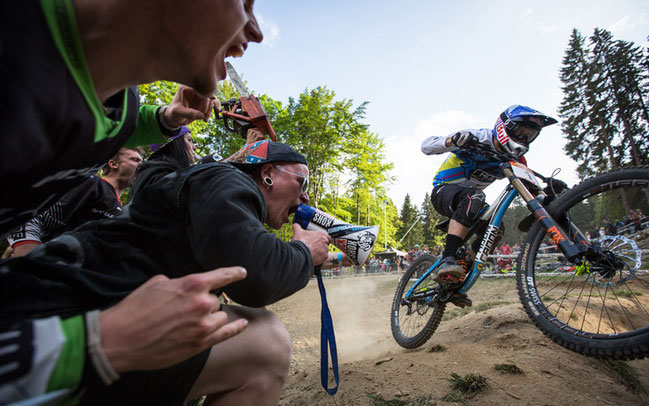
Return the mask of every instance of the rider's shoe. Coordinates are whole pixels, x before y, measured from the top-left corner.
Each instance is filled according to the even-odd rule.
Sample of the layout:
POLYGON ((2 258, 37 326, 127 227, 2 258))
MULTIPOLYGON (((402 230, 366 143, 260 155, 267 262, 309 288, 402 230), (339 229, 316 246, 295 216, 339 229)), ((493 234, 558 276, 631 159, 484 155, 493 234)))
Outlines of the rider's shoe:
POLYGON ((468 296, 467 294, 463 293, 454 293, 450 300, 449 301, 455 305, 461 308, 468 307, 472 307, 472 301, 468 296))
POLYGON ((442 259, 440 264, 433 272, 433 280, 438 283, 452 283, 460 281, 464 276, 464 272, 463 268, 459 265, 454 257, 449 256, 442 259))

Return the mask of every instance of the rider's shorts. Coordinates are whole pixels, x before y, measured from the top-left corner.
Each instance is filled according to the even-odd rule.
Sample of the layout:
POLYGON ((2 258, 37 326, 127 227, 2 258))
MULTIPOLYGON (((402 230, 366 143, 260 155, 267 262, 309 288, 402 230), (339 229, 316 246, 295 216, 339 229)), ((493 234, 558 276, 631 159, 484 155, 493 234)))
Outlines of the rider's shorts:
POLYGON ((483 191, 478 189, 454 184, 444 184, 434 188, 431 194, 431 201, 436 211, 443 215, 455 220, 466 227, 470 227, 484 210, 490 206, 485 203, 485 196, 483 191))

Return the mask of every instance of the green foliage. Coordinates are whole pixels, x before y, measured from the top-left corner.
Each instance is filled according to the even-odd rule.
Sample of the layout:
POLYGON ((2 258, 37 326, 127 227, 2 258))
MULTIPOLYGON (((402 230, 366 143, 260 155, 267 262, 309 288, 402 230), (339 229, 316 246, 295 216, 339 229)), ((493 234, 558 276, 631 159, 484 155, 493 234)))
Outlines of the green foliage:
POLYGON ((435 229, 435 226, 442 220, 442 216, 435 210, 430 199, 430 195, 426 193, 421 206, 422 228, 423 244, 432 247, 445 244, 445 233, 435 229))
POLYGON ((456 373, 451 373, 451 379, 446 379, 451 383, 451 387, 453 391, 465 397, 470 399, 478 393, 485 390, 489 387, 486 377, 478 374, 468 374, 462 377, 456 373))
POLYGON ((524 374, 524 373, 519 367, 512 363, 507 363, 505 364, 498 364, 494 365, 494 369, 504 374, 524 374))
POLYGON ((416 244, 423 245, 423 226, 421 222, 422 219, 416 205, 412 204, 409 194, 406 194, 400 215, 401 225, 397 232, 398 236, 403 240, 399 246, 409 250, 416 244))
POLYGON ((436 345, 432 345, 427 351, 428 352, 441 352, 446 351, 446 347, 440 344, 434 344, 436 345))
POLYGON ((603 361, 604 365, 615 374, 616 379, 630 390, 636 394, 643 393, 647 393, 647 390, 644 385, 637 370, 626 362, 617 360, 606 360, 608 361, 603 361))

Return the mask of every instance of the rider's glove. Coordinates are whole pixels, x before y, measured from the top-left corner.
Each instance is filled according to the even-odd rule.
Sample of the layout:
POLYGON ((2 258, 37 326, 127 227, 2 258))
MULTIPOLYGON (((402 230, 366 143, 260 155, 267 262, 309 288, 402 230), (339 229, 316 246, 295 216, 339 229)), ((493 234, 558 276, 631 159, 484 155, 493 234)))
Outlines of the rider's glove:
POLYGON ((451 144, 459 148, 472 145, 478 143, 478 138, 469 131, 460 131, 452 136, 451 140, 451 144))
POLYGON ((548 195, 558 195, 565 190, 568 189, 568 185, 564 182, 558 179, 552 178, 548 178, 546 181, 547 185, 544 189, 544 192, 548 195))

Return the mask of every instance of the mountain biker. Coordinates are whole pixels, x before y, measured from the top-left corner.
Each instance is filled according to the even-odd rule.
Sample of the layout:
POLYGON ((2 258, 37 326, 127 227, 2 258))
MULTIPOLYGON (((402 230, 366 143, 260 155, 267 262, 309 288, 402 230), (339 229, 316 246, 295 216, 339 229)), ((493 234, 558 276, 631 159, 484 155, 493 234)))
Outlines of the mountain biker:
MULTIPOLYGON (((500 162, 467 148, 478 143, 490 146, 498 152, 506 154, 526 165, 524 154, 529 150, 529 145, 538 135, 543 127, 557 123, 557 120, 529 107, 520 105, 512 105, 500 114, 493 129, 468 129, 457 132, 446 137, 432 136, 423 141, 421 149, 424 154, 430 155, 452 152, 439 169, 434 178, 431 199, 434 208, 441 214, 450 218, 445 247, 440 265, 434 271, 433 280, 439 283, 457 283, 465 273, 455 254, 462 245, 470 227, 488 206, 483 189, 495 181, 505 177, 499 167, 500 162)), ((471 300, 464 294, 456 303, 462 306, 471 306, 471 300)), ((481 240, 480 235, 473 243, 471 249, 471 259, 475 255, 481 240)))

